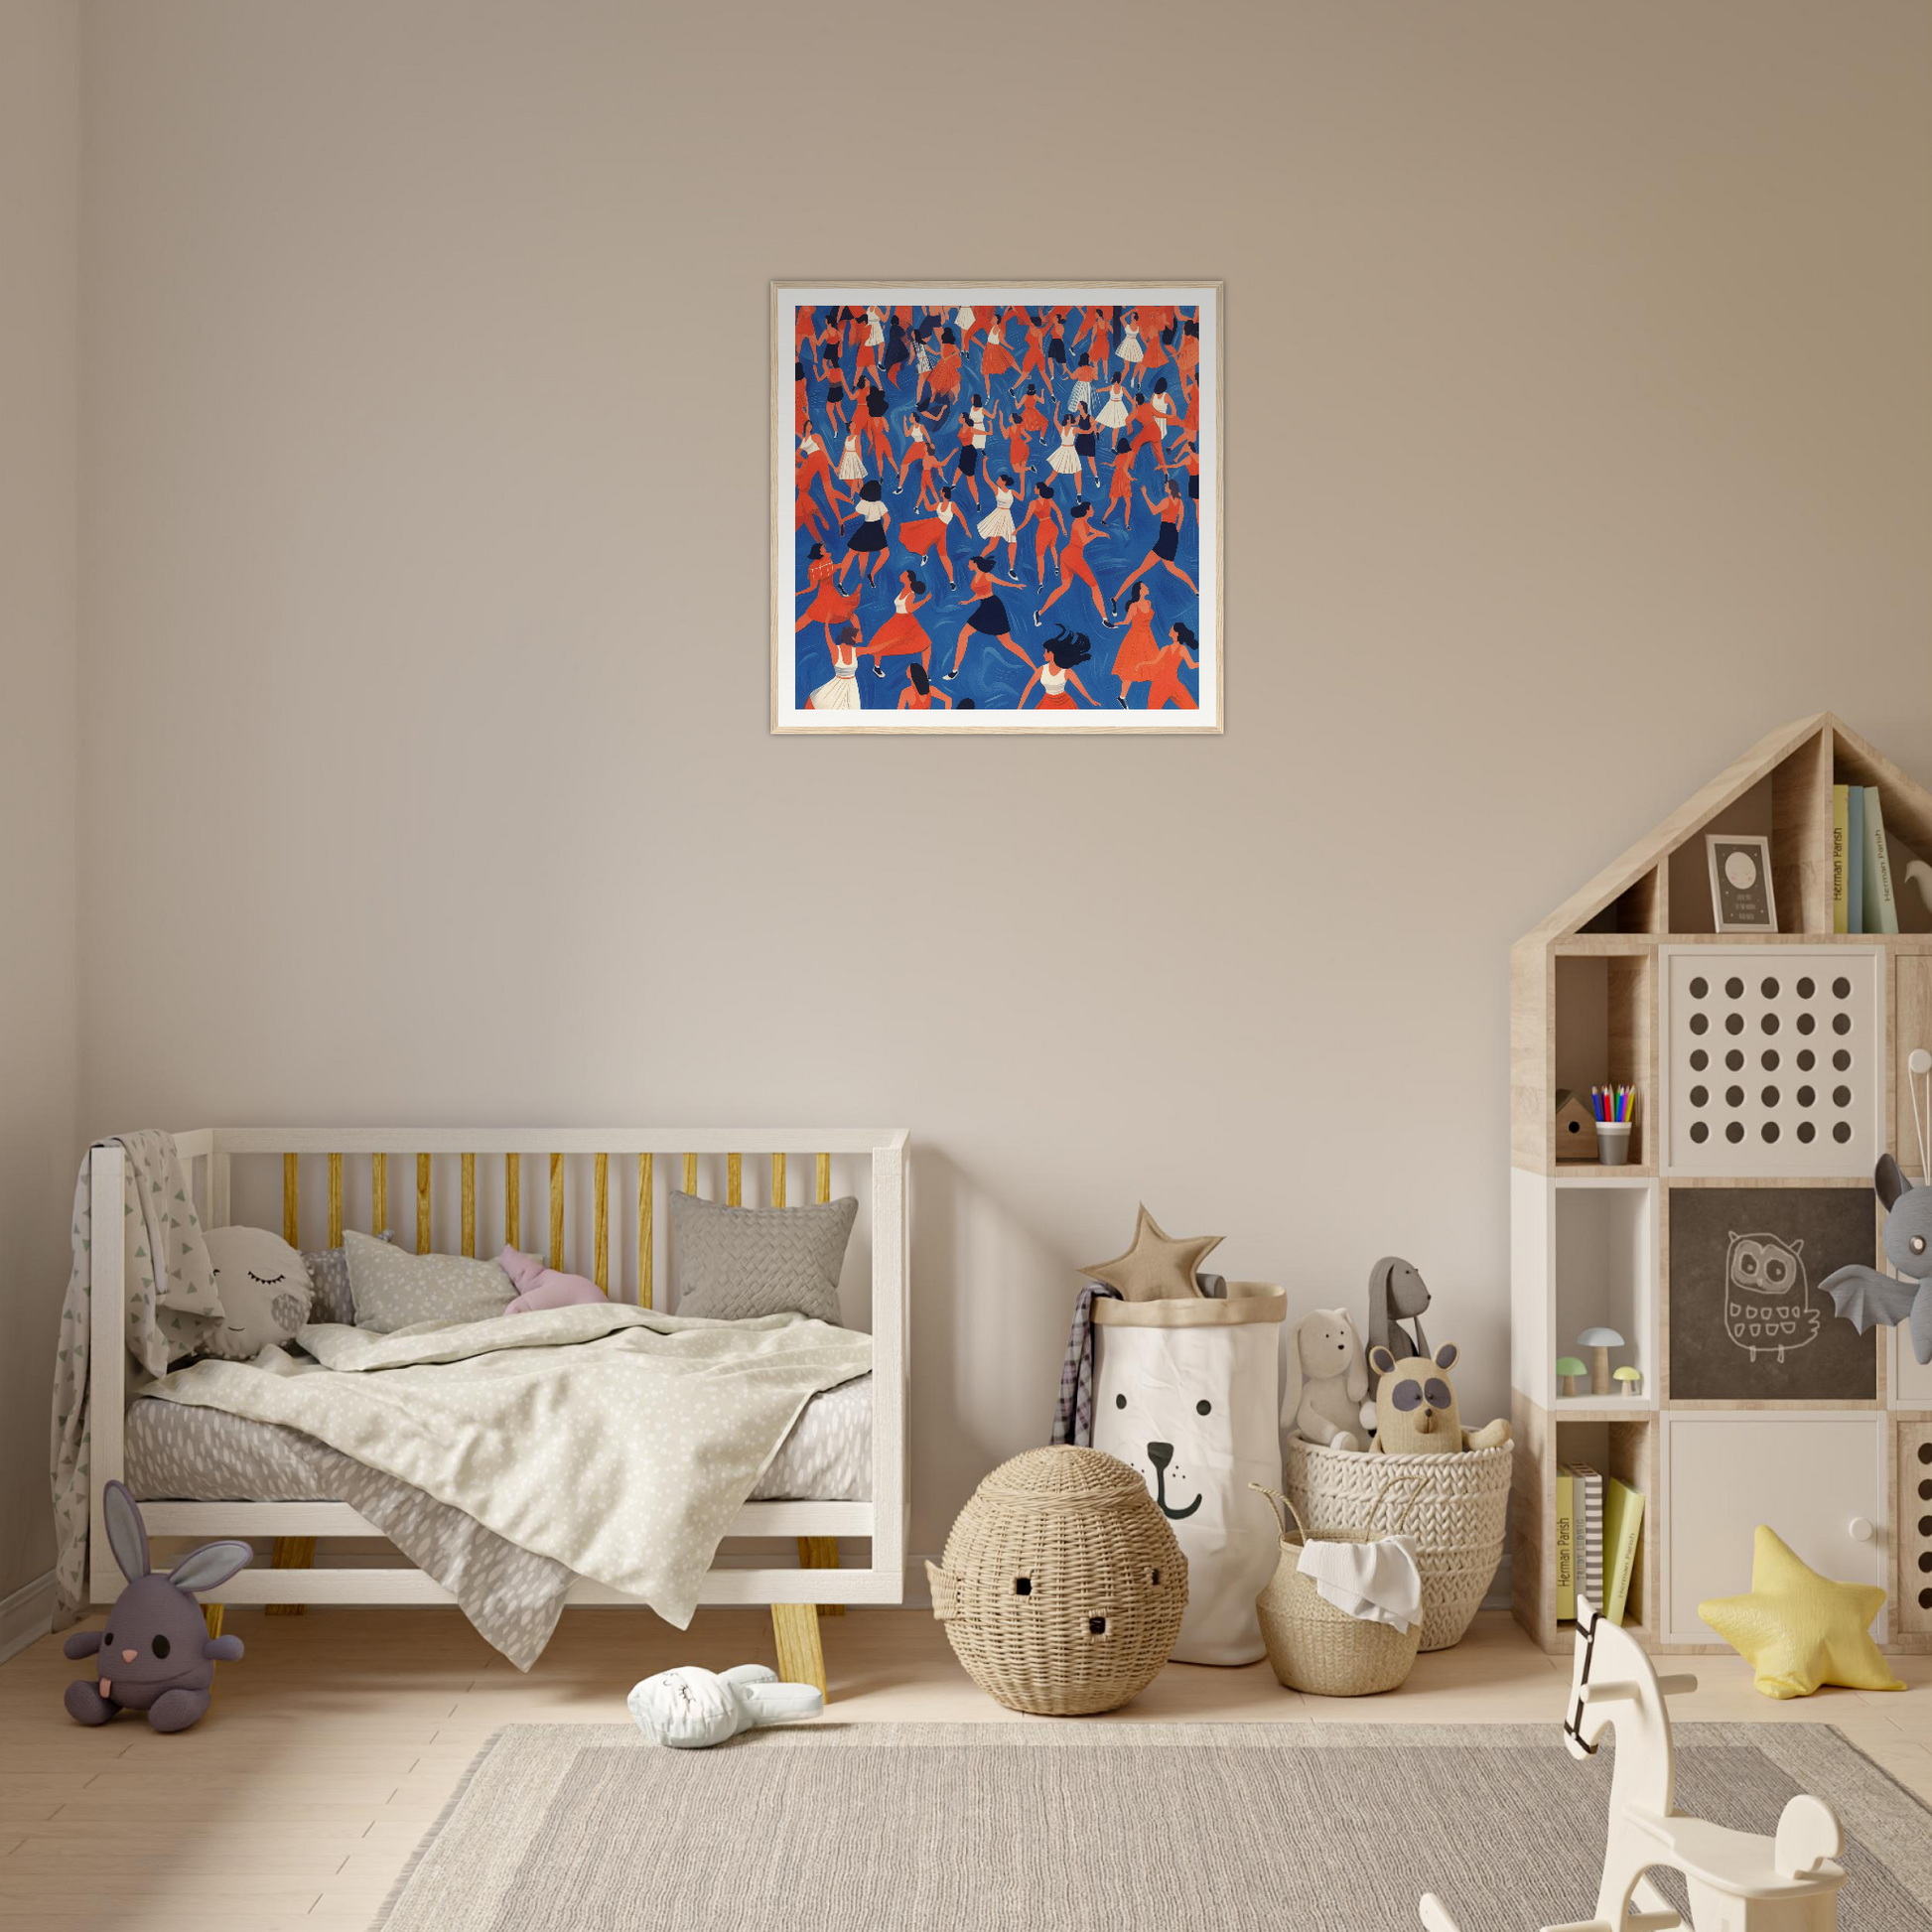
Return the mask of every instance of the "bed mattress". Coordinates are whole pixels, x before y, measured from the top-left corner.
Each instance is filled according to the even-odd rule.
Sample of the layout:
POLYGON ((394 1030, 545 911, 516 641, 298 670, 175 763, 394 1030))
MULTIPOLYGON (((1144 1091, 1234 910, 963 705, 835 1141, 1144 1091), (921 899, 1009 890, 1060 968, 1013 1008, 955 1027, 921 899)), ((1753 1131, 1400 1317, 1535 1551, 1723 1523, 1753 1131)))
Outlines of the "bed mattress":
MULTIPOLYGON (((319 1478, 336 1452, 299 1432, 218 1411, 145 1398, 131 1405, 125 1426, 125 1481, 139 1500, 297 1501, 333 1499, 334 1487, 319 1478)), ((752 1493, 752 1500, 869 1500, 872 1495, 872 1377, 866 1375, 811 1398, 752 1493)))

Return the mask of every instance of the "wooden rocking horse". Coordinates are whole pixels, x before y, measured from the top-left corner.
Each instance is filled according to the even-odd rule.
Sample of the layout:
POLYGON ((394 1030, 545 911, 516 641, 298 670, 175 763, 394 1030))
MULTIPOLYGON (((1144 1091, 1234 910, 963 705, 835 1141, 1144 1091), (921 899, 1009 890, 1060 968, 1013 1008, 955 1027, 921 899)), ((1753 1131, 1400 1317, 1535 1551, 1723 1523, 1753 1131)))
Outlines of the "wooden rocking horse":
MULTIPOLYGON (((1847 1874, 1835 1861, 1843 1849, 1843 1830, 1832 1808, 1816 1796, 1795 1795, 1784 1808, 1774 1837, 1740 1832, 1687 1816, 1674 1809, 1674 1751, 1666 1698, 1696 1690, 1694 1675, 1658 1676, 1640 1644, 1580 1595, 1571 1701, 1563 1727, 1568 1750, 1580 1760, 1594 1754, 1606 1727, 1615 1726, 1616 1740, 1604 1864, 1592 1918, 1542 1928, 1542 1932, 1684 1932, 1687 1923, 1646 1875, 1651 1867, 1669 1867, 1683 1874, 1690 1898, 1690 1932, 1830 1932, 1838 1925, 1837 1896, 1847 1874)), ((1420 1899, 1420 1919, 1429 1932, 1458 1932, 1456 1921, 1433 1892, 1420 1899)))

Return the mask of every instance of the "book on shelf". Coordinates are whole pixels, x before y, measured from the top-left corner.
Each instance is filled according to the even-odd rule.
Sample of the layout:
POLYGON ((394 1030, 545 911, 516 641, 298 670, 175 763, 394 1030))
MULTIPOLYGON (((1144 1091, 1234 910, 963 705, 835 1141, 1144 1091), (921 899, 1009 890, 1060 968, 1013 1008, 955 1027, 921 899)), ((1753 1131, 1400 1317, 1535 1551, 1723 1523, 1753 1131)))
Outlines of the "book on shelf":
POLYGON ((1603 1477, 1587 1464, 1562 1464, 1573 1483, 1573 1569, 1576 1591, 1600 1607, 1603 1600, 1603 1477))
POLYGON ((1849 821, 1849 786, 1834 784, 1833 792, 1832 874, 1833 884, 1833 930, 1837 933, 1848 932, 1849 889, 1848 865, 1849 821))
POLYGON ((1865 919, 1866 836, 1865 824, 1866 796, 1863 787, 1848 785, 1847 841, 1847 931, 1856 934, 1871 929, 1865 919))
POLYGON ((1613 1624, 1621 1625, 1626 1613, 1639 1541, 1644 1502, 1644 1496, 1616 1478, 1607 1482, 1603 1508, 1602 1533, 1608 1583, 1601 1610, 1613 1624))
POLYGON ((1896 934, 1900 930, 1879 791, 1875 785, 1863 788, 1863 923, 1860 929, 1868 933, 1896 934))
POLYGON ((1574 1482, 1570 1474, 1560 1469, 1556 1477, 1555 1522, 1556 1612, 1558 1620, 1574 1620, 1576 1613, 1575 1523, 1574 1482))

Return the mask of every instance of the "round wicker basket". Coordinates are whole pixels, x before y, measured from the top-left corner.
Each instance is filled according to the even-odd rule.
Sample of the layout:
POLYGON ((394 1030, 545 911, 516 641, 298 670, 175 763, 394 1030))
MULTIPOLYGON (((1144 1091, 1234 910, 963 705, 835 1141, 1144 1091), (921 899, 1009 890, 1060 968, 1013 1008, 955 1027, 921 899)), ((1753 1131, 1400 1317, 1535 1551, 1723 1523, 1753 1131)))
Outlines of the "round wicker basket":
POLYGON ((1335 1449, 1293 1439, 1285 1445, 1284 1487, 1311 1535, 1330 1535, 1358 1528, 1382 1485, 1393 1476, 1419 1476, 1403 1527, 1416 1538, 1426 1605, 1420 1648, 1427 1652, 1452 1646, 1462 1638, 1493 1578, 1503 1550, 1514 1445, 1454 1453, 1396 1455, 1335 1449))
POLYGON ((1187 1599, 1187 1565, 1175 1538, 1140 1476, 1118 1459, 1087 1448, 1059 1447, 1027 1451, 989 1473, 959 1515, 948 1538, 941 1566, 927 1565, 934 1608, 964 1669, 984 1691, 1011 1709, 1041 1715, 1087 1715, 1116 1709, 1136 1696, 1162 1670, 1176 1638, 1187 1599))
POLYGON ((1386 1479, 1357 1530, 1311 1534, 1303 1529, 1293 1501, 1264 1485, 1253 1483, 1277 1514, 1281 1553, 1276 1572, 1255 1601, 1270 1665, 1283 1687, 1321 1696, 1350 1697, 1382 1693, 1399 1688, 1409 1675, 1419 1650, 1423 1624, 1418 1621, 1405 1632, 1386 1624, 1356 1618, 1322 1598, 1314 1583, 1297 1568, 1306 1541, 1365 1542, 1377 1534, 1394 1534, 1407 1528, 1406 1512, 1394 1502, 1378 1533, 1376 1520, 1383 1498, 1404 1487, 1413 1493, 1414 1479, 1402 1475, 1386 1479))

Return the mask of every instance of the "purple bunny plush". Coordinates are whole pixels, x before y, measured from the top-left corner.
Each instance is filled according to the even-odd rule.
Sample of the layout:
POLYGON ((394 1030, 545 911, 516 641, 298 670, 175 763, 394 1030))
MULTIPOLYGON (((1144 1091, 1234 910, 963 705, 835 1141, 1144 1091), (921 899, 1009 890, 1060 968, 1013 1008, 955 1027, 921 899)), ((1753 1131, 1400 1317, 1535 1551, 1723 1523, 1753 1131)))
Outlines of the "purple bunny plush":
POLYGON ((151 1573, 147 1533, 134 1498, 120 1482, 109 1480, 103 1490, 103 1510, 109 1545, 129 1585, 114 1603, 104 1630, 75 1632, 65 1643, 68 1657, 100 1656, 99 1676, 70 1683, 64 1699, 69 1715, 84 1725, 104 1725, 124 1709, 145 1712, 155 1731, 177 1731, 193 1725, 208 1708, 214 1662, 241 1658, 244 1646, 236 1636, 210 1638, 193 1590, 217 1587, 251 1561, 252 1547, 243 1541, 220 1541, 192 1550, 166 1577, 151 1573))

